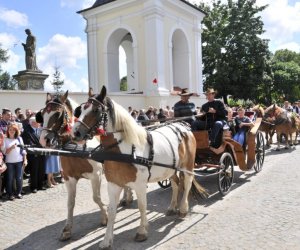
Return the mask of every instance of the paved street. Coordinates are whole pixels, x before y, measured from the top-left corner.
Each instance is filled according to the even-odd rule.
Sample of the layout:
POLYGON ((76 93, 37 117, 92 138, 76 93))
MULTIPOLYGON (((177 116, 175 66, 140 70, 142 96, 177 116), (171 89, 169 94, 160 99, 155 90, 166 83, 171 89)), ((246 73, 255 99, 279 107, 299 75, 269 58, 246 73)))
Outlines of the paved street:
MULTIPOLYGON (((191 201, 191 210, 187 217, 182 221, 175 216, 165 217, 164 213, 167 209, 170 198, 170 189, 163 190, 156 184, 149 185, 148 200, 149 240, 141 243, 137 243, 133 241, 139 221, 139 215, 136 200, 131 208, 123 209, 119 207, 115 226, 114 249, 165 249, 270 249, 275 250, 290 249, 300 249, 300 175, 299 171, 300 163, 300 145, 295 148, 278 152, 273 149, 267 150, 263 170, 258 175, 253 171, 245 173, 236 168, 235 175, 235 183, 233 189, 226 197, 222 198, 217 192, 217 183, 215 177, 204 178, 199 179, 212 195, 207 199, 200 202, 191 201)), ((73 238, 67 242, 60 242, 58 239, 66 217, 66 189, 63 184, 51 189, 33 194, 24 195, 23 200, 7 201, 1 201, 0 212, 0 249, 41 249, 45 250, 60 249, 98 249, 98 244, 104 238, 105 227, 99 227, 99 212, 91 197, 91 188, 88 181, 82 179, 78 185, 78 192, 74 215, 73 238)), ((104 200, 107 204, 107 198, 105 194, 105 183, 103 183, 102 193, 104 200)))

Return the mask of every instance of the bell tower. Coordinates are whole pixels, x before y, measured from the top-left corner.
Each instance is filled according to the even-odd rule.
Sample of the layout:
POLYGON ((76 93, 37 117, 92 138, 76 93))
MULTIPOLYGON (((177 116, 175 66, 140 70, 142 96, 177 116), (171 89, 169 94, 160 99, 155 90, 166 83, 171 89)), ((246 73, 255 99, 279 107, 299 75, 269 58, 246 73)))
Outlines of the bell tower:
POLYGON ((184 0, 97 0, 91 7, 78 12, 85 18, 88 47, 88 67, 90 87, 99 92, 102 85, 106 86, 109 94, 118 95, 140 95, 146 98, 159 99, 171 96, 176 88, 187 88, 198 95, 203 92, 202 75, 202 67, 201 34, 202 28, 201 23, 206 13, 184 0), (121 89, 122 77, 125 83, 125 88, 121 89), (123 59, 119 54, 123 53, 123 59))

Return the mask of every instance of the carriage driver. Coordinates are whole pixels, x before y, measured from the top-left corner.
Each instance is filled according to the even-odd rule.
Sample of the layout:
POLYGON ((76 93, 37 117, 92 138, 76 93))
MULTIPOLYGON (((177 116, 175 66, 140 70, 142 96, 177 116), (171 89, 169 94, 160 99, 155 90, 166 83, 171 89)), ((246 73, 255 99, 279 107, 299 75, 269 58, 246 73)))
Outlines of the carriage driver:
POLYGON ((185 121, 191 124, 193 123, 195 119, 194 115, 198 114, 197 113, 195 108, 195 104, 189 101, 190 97, 194 94, 192 93, 190 93, 187 88, 183 88, 180 94, 178 94, 181 98, 181 100, 174 104, 174 117, 188 117, 185 121))
POLYGON ((218 100, 215 100, 216 91, 212 88, 208 88, 205 94, 208 101, 208 102, 202 105, 201 111, 205 114, 204 116, 201 120, 197 120, 192 123, 192 130, 211 130, 211 133, 209 134, 210 144, 211 147, 217 148, 220 146, 222 139, 222 133, 220 133, 224 125, 226 125, 226 121, 227 111, 222 101, 218 100), (204 121, 203 118, 205 119, 204 121))

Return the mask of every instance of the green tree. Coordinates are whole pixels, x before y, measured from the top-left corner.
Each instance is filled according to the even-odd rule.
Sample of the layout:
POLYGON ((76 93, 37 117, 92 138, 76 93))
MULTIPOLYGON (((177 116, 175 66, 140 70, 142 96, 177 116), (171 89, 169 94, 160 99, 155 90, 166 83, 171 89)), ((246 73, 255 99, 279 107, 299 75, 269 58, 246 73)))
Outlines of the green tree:
POLYGON ((55 71, 53 75, 53 81, 51 81, 51 83, 53 87, 56 92, 59 92, 64 84, 64 80, 61 79, 61 71, 60 73, 59 68, 60 67, 56 66, 54 67, 55 71))
POLYGON ((204 87, 215 87, 227 103, 227 96, 231 95, 235 98, 258 100, 260 87, 265 79, 265 71, 270 54, 268 47, 268 41, 261 38, 260 35, 264 33, 260 12, 264 10, 267 6, 258 7, 255 0, 239 0, 235 1, 229 0, 226 5, 219 0, 214 0, 211 6, 201 3, 199 7, 206 11, 208 14, 203 21, 203 31, 202 35, 203 45, 204 83, 204 87))
POLYGON ((296 100, 300 99, 300 86, 299 88, 300 82, 300 54, 286 49, 284 50, 277 50, 272 58, 272 63, 271 63, 273 74, 273 81, 275 97, 275 101, 282 101, 285 99, 292 102, 296 100))
POLYGON ((17 82, 12 78, 11 77, 9 73, 5 71, 4 73, 1 66, 4 62, 5 64, 9 58, 8 53, 7 55, 7 50, 2 49, 0 43, 0 89, 7 90, 13 90, 16 88, 17 82))
POLYGON ((127 91, 127 76, 124 76, 120 81, 120 91, 127 91))

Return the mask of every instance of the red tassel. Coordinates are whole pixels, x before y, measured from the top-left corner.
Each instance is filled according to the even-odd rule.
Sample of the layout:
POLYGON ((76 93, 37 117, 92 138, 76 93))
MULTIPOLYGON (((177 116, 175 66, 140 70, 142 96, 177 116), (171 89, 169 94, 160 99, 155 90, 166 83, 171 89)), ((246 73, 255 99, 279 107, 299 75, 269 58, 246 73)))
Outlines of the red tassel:
POLYGON ((97 128, 96 131, 98 135, 105 135, 106 133, 104 129, 102 128, 97 128))
POLYGON ((157 82, 158 82, 156 78, 154 78, 152 82, 154 83, 152 84, 157 84, 157 82))
POLYGON ((65 131, 68 133, 70 133, 72 129, 71 125, 70 124, 66 124, 65 127, 65 131))

